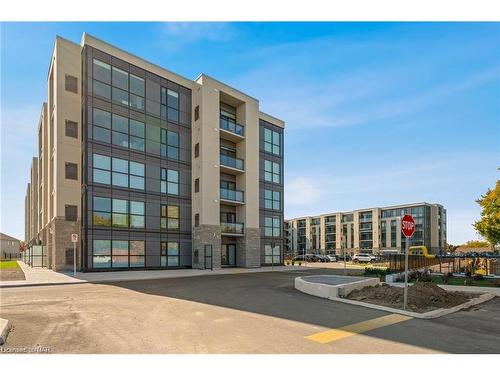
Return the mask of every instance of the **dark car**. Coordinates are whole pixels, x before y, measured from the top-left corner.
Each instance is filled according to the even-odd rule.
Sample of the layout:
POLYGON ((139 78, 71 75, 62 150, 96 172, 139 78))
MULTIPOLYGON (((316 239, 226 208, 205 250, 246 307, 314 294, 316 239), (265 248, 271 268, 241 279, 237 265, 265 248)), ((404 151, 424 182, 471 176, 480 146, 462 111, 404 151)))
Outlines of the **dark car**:
POLYGON ((317 255, 317 257, 319 257, 321 262, 329 262, 331 261, 329 257, 325 255, 317 255))

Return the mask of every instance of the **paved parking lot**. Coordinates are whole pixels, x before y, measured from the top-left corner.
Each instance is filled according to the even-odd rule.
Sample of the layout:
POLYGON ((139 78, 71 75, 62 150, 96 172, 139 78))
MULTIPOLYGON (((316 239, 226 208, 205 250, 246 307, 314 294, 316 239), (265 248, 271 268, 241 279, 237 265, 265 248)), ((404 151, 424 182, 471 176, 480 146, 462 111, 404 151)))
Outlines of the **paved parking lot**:
POLYGON ((465 311, 430 321, 402 318, 384 312, 322 299, 300 293, 293 288, 295 276, 326 274, 343 274, 341 269, 302 269, 295 271, 233 274, 170 279, 120 282, 105 284, 85 284, 1 289, 1 317, 10 320, 14 327, 7 341, 7 348, 32 347, 38 345, 50 348, 51 353, 421 353, 438 352, 461 353, 500 353, 500 299, 496 298, 469 311, 465 311))

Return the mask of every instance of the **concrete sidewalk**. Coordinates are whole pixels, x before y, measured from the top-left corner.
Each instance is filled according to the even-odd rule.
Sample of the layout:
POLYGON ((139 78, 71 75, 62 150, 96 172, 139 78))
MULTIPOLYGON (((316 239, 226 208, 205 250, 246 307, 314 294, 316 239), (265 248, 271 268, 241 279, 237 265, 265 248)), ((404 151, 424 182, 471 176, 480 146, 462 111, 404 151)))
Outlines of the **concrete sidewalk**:
POLYGON ((34 268, 30 267, 20 260, 18 263, 25 274, 26 280, 10 281, 0 281, 0 288, 30 286, 55 285, 72 284, 126 281, 149 280, 172 278, 178 278, 200 276, 251 273, 279 271, 301 270, 299 266, 282 266, 255 268, 225 268, 217 270, 182 269, 176 270, 128 271, 94 272, 87 273, 77 272, 74 278, 72 272, 57 272, 44 268, 34 268))

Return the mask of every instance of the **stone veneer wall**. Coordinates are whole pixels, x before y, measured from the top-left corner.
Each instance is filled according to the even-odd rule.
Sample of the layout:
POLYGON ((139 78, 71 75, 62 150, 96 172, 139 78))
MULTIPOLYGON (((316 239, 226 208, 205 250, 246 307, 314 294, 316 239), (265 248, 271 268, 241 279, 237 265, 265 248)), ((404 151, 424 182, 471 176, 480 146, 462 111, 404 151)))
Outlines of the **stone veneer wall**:
POLYGON ((217 225, 202 225, 193 228, 193 245, 192 249, 193 253, 192 264, 192 268, 201 269, 205 269, 205 245, 212 245, 212 269, 221 269, 221 228, 217 225), (198 257, 194 256, 196 251, 198 252, 198 257))
POLYGON ((237 239, 236 262, 237 266, 240 267, 252 268, 261 266, 261 241, 260 243, 261 236, 261 232, 259 228, 251 228, 245 227, 245 236, 237 239))
MULTIPOLYGON (((74 221, 67 221, 63 218, 57 217, 50 222, 49 226, 53 231, 52 235, 49 232, 49 241, 47 241, 47 249, 50 268, 55 271, 73 270, 73 263, 66 265, 66 249, 73 249, 73 244, 71 241, 71 233, 78 233, 80 240, 80 220, 74 221)), ((80 270, 81 264, 81 260, 80 241, 76 245, 77 259, 77 270, 80 270)))

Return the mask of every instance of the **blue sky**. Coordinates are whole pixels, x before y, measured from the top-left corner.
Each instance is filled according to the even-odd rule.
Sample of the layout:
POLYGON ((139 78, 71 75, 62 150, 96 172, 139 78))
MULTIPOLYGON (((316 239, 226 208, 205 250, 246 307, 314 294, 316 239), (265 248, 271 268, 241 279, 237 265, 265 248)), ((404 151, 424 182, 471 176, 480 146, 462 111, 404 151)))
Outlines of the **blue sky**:
POLYGON ((421 201, 442 203, 448 210, 448 240, 455 244, 478 238, 470 223, 478 218, 480 210, 474 200, 496 183, 500 158, 500 24, 481 23, 2 23, 1 34, 1 231, 22 239, 24 235, 24 196, 32 156, 36 154, 36 131, 41 103, 46 99, 46 76, 55 34, 79 43, 84 31, 193 80, 202 71, 260 99, 261 109, 286 121, 285 195, 285 214, 286 218, 334 211, 421 201))

